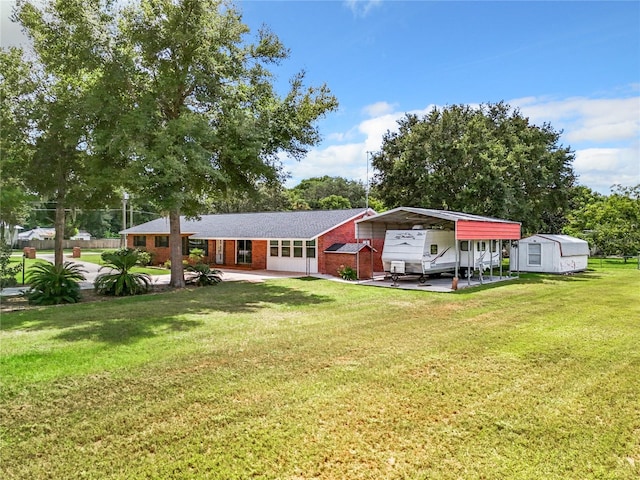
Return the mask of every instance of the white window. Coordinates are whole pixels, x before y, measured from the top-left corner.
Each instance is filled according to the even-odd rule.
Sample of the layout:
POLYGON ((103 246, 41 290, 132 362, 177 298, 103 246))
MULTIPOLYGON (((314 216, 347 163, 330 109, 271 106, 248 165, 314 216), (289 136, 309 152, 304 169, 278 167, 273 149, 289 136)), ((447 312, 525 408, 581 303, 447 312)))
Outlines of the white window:
POLYGON ((541 266, 541 244, 537 243, 531 243, 527 244, 528 248, 528 266, 541 266))

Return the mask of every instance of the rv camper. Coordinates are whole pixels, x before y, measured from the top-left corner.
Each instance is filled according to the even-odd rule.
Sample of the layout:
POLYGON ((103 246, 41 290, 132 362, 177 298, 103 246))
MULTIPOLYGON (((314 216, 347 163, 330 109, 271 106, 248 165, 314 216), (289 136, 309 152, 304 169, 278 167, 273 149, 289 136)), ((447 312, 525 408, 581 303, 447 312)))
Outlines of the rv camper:
MULTIPOLYGON (((382 261, 385 272, 390 274, 395 281, 400 275, 420 275, 420 283, 424 282, 429 275, 436 275, 446 272, 455 272, 456 262, 455 234, 453 230, 434 230, 415 228, 410 230, 387 230, 382 255, 382 261)), ((466 241, 460 241, 460 247, 459 267, 461 276, 466 276, 467 272, 475 270, 484 270, 499 265, 500 259, 496 241, 481 241, 473 243, 466 241), (470 243, 472 252, 468 251, 470 243)))

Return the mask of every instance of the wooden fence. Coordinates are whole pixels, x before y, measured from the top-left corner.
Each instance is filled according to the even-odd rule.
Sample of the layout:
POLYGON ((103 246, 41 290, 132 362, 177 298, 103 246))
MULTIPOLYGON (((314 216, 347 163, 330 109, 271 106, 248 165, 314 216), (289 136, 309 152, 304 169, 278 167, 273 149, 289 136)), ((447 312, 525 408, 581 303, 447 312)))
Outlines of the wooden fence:
MULTIPOLYGON (((110 238, 108 239, 76 240, 63 240, 63 249, 71 249, 75 247, 79 247, 82 249, 119 249, 121 240, 118 238, 110 238)), ((54 239, 49 240, 28 240, 30 241, 19 240, 15 249, 21 250, 25 247, 35 248, 37 250, 54 250, 54 239)))

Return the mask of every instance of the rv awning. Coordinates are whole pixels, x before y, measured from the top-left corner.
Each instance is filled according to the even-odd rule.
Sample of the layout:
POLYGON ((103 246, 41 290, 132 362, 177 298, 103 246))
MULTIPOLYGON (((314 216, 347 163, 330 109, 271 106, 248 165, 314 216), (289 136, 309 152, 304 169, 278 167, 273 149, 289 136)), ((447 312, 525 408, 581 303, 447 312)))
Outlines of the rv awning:
POLYGON ((356 237, 361 239, 372 238, 384 238, 386 231, 394 229, 411 229, 417 225, 427 229, 454 230, 456 240, 518 240, 521 236, 521 224, 518 222, 457 212, 409 207, 398 207, 398 208, 356 221, 356 237))

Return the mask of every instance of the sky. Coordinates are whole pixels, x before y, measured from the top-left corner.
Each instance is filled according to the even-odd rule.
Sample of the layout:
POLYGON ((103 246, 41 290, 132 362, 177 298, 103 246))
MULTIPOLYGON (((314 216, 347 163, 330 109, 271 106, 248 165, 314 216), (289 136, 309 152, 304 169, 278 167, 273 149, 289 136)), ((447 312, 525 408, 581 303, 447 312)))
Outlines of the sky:
MULTIPOLYGON (((266 25, 290 51, 290 57, 272 69, 280 92, 285 93, 289 78, 304 69, 308 86, 327 85, 341 106, 318 123, 323 140, 301 162, 283 158, 284 166, 291 176, 286 185, 292 187, 305 178, 328 175, 364 181, 374 173, 368 165, 369 153, 380 149, 384 132, 396 130, 397 121, 407 113, 425 114, 433 108, 459 104, 475 105, 503 101, 522 112, 535 125, 548 123, 561 134, 560 143, 575 152, 574 168, 580 184, 607 195, 614 184, 629 186, 640 184, 640 1, 536 1, 437 1, 348 0, 302 1, 240 0, 236 2, 252 32, 266 25)), ((13 1, 0 0, 1 46, 18 43, 21 31, 7 22, 13 1)))

